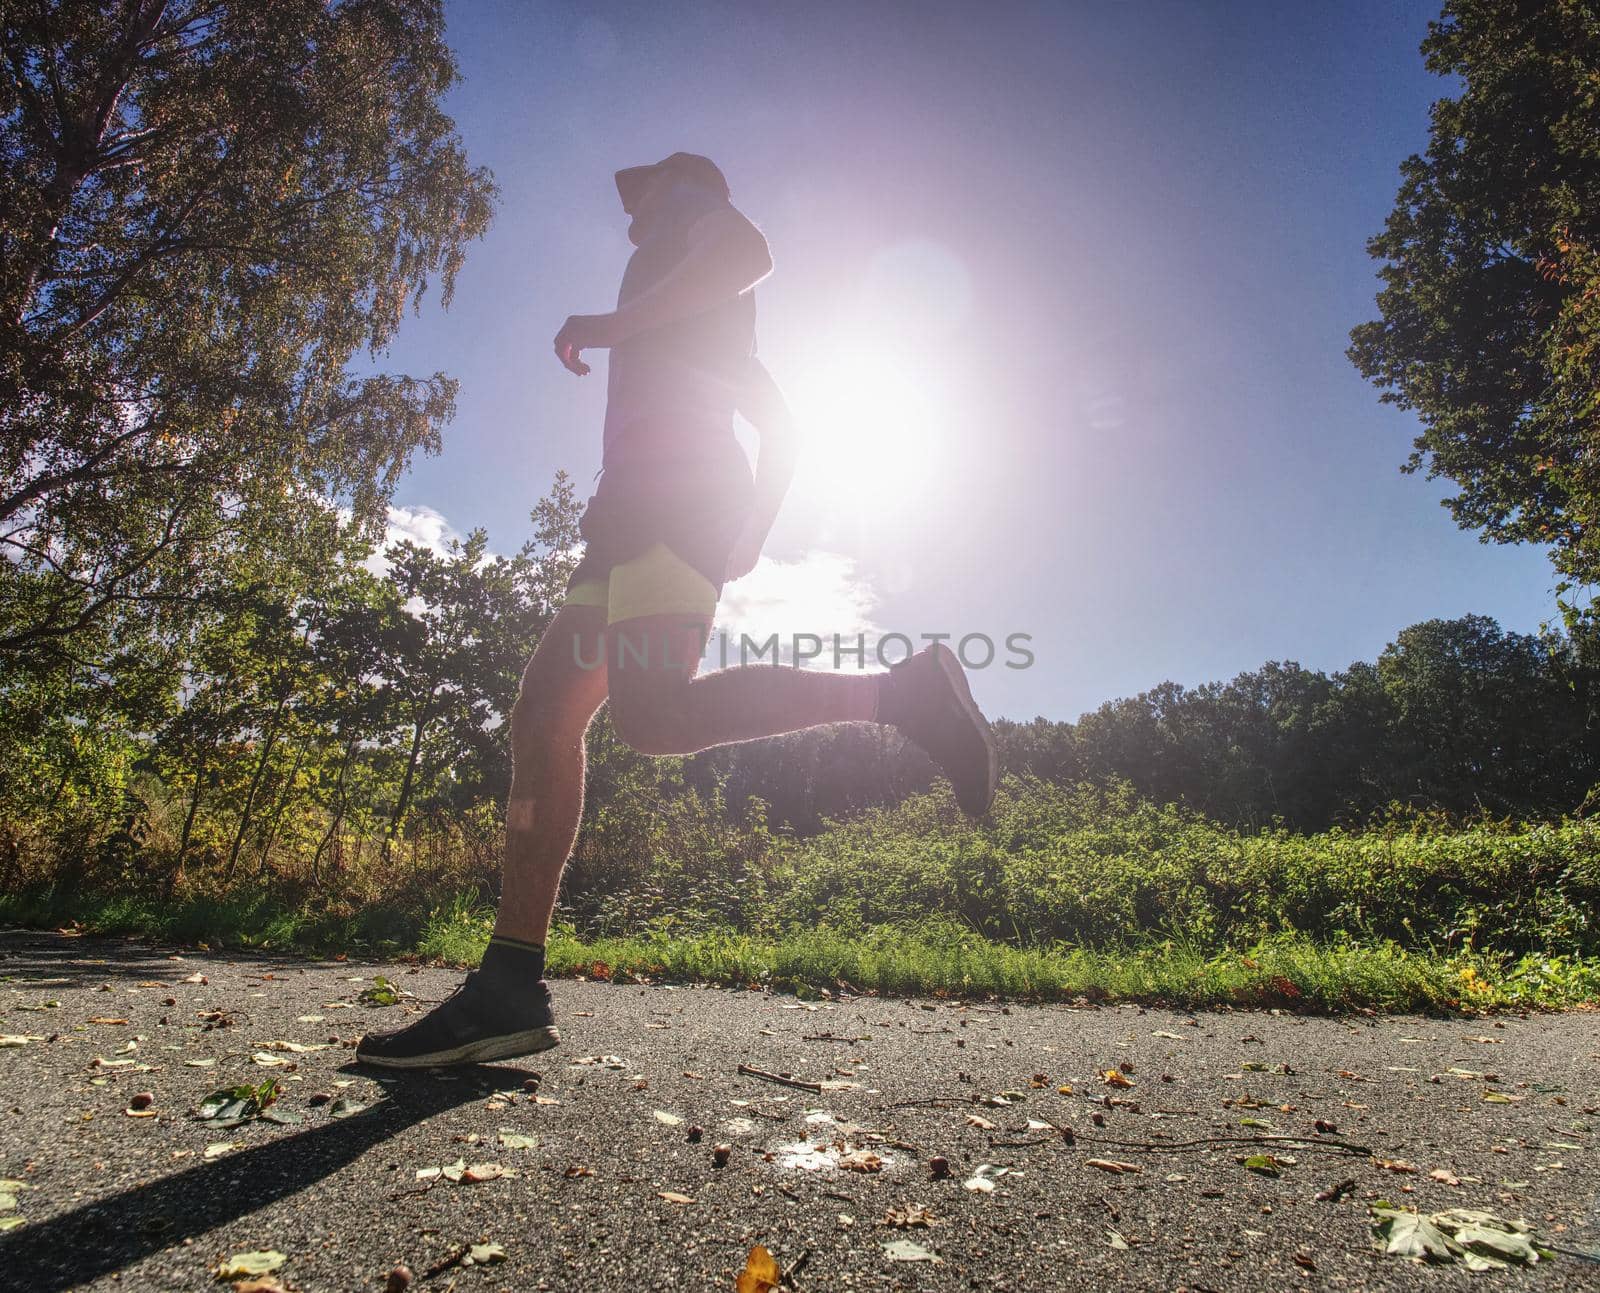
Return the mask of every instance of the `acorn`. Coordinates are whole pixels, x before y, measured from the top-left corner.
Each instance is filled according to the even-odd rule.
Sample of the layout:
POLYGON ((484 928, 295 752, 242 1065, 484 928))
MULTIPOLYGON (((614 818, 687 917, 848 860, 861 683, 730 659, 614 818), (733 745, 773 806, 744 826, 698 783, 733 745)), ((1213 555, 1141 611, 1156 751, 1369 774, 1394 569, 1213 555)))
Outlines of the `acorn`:
POLYGON ((128 1107, 135 1110, 143 1110, 149 1108, 154 1102, 155 1096, 150 1092, 141 1092, 133 1095, 129 1101, 128 1107))
POLYGON ((731 1144, 719 1144, 714 1146, 712 1152, 713 1166, 720 1169, 726 1166, 731 1156, 731 1144))
POLYGON ((408 1266, 402 1264, 396 1266, 389 1274, 385 1288, 385 1293, 403 1293, 413 1282, 413 1273, 408 1266))
POLYGON ((931 1157, 928 1166, 933 1180, 949 1179, 951 1175, 947 1158, 941 1155, 931 1157))
POLYGON ((697 1124, 692 1124, 687 1128, 686 1135, 689 1143, 699 1143, 703 1135, 703 1128, 697 1124))

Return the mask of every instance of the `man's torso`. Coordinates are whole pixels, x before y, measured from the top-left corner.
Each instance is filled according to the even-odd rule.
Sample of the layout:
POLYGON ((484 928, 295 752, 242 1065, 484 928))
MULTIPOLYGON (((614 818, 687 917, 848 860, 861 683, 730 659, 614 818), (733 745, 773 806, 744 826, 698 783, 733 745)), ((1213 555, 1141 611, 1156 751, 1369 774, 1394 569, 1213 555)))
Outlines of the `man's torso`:
MULTIPOLYGON (((733 434, 733 419, 745 363, 754 352, 755 299, 752 290, 696 316, 636 335, 610 350, 603 459, 606 469, 625 462, 705 460, 727 462, 732 451, 744 456, 733 434)), ((725 203, 692 185, 679 185, 659 226, 635 251, 624 274, 618 298, 620 306, 663 279, 686 255, 688 229, 702 215, 725 203)))

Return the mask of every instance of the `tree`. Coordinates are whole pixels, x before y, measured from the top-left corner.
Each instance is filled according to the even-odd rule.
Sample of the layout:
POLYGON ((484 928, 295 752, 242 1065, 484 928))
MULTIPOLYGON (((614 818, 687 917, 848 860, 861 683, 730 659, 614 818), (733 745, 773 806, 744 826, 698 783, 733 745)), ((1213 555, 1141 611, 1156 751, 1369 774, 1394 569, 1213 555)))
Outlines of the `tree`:
MULTIPOLYGON (((1461 528, 1481 529, 1483 541, 1548 543, 1564 595, 1576 585, 1600 582, 1600 9, 1584 0, 1450 0, 1421 46, 1429 71, 1459 78, 1463 92, 1433 104, 1427 153, 1406 159, 1396 206, 1367 250, 1381 262, 1380 319, 1355 327, 1348 355, 1388 403, 1417 411, 1423 427, 1402 470, 1451 479, 1461 492, 1444 502, 1461 528)), ((1564 601, 1570 626, 1578 607, 1564 601)))
POLYGON ((417 450, 435 450, 457 386, 446 376, 351 375, 347 365, 362 348, 376 358, 436 276, 447 305, 466 244, 486 230, 495 189, 486 171, 471 169, 439 100, 457 78, 437 0, 61 0, 0 10, 0 558, 0 658, 72 657, 74 640, 123 607, 177 615, 204 596, 213 571, 262 571, 325 554, 342 507, 360 530, 375 534, 392 487, 417 450))

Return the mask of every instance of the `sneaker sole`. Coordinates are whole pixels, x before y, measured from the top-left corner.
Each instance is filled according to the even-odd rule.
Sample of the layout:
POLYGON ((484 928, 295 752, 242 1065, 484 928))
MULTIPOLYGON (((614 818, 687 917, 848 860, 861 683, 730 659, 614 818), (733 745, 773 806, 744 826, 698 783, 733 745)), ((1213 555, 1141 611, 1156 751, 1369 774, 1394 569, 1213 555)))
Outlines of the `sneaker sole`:
POLYGON ((395 1069, 410 1069, 475 1064, 519 1057, 550 1049, 559 1044, 559 1033, 555 1025, 478 1040, 448 1049, 414 1056, 396 1057, 363 1054, 358 1048, 356 1058, 359 1063, 395 1069))
POLYGON ((983 810, 967 815, 974 818, 983 816, 992 804, 996 789, 998 765, 997 749, 989 724, 972 697, 965 671, 955 653, 941 643, 936 643, 932 651, 960 707, 979 732, 984 742, 987 759, 986 795, 983 810))

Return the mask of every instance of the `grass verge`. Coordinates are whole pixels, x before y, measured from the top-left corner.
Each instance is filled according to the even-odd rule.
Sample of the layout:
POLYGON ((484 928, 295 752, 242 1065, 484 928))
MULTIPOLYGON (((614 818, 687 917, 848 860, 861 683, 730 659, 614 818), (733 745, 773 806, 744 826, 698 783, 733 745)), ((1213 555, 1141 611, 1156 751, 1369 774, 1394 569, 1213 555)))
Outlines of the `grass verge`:
MULTIPOLYGON (((705 983, 816 994, 822 990, 944 997, 995 997, 1024 1001, 1076 1000, 1129 1001, 1188 1008, 1272 1007, 1321 1012, 1421 1012, 1570 1007, 1600 1002, 1600 960, 1533 954, 1512 958, 1472 952, 1446 956, 1410 950, 1392 942, 1326 941, 1284 934, 1240 948, 1215 949, 1171 940, 1114 947, 1026 946, 988 939, 947 923, 930 922, 921 927, 875 926, 859 932, 812 926, 765 938, 724 928, 687 932, 659 929, 612 937, 583 938, 568 926, 553 930, 547 957, 551 975, 705 983)), ((480 959, 492 925, 492 912, 463 896, 420 920, 401 911, 374 907, 343 919, 274 909, 265 898, 199 899, 164 906, 126 898, 88 902, 0 895, 0 924, 51 927, 70 922, 83 932, 143 936, 214 947, 317 953, 340 951, 472 965, 480 959)))

